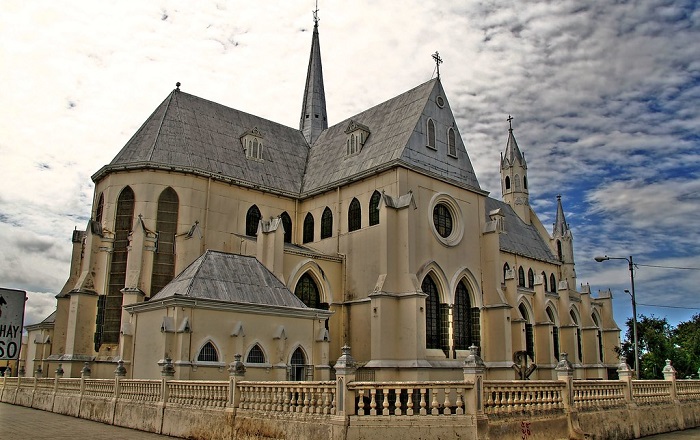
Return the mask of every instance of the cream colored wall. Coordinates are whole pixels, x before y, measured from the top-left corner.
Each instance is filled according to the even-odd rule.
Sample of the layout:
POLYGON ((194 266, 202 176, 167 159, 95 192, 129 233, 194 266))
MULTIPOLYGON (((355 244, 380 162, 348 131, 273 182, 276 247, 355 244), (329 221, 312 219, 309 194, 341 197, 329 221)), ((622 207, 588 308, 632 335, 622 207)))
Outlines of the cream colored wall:
POLYGON ((135 345, 132 374, 134 378, 148 378, 159 377, 161 368, 157 363, 167 356, 171 357, 176 370, 176 379, 196 379, 221 380, 228 377, 228 365, 233 362, 235 354, 242 354, 244 363, 250 349, 257 343, 264 351, 267 362, 261 365, 249 364, 245 379, 254 380, 286 380, 286 367, 295 349, 301 346, 307 357, 307 363, 318 367, 327 366, 329 362, 328 356, 314 350, 315 339, 323 325, 323 320, 305 317, 269 315, 177 305, 135 313, 130 318, 136 329, 134 340, 138 341, 135 345), (197 358, 201 349, 210 340, 217 349, 219 361, 215 363, 198 362, 197 358), (175 332, 160 332, 164 317, 173 318, 175 332), (181 331, 185 317, 190 325, 190 332, 181 331), (240 327, 237 337, 231 334, 240 327), (280 333, 280 326, 285 330, 280 333))

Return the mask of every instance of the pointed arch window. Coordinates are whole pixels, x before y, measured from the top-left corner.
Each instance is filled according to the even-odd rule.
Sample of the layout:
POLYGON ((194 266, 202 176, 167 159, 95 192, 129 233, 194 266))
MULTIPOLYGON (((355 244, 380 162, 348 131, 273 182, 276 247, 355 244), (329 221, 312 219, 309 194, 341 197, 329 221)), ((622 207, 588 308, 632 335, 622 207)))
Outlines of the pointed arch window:
POLYGON ((525 287, 525 274, 524 269, 521 265, 518 270, 518 286, 521 287, 525 287))
POLYGON ((348 228, 349 232, 361 229, 361 206, 357 198, 353 198, 349 206, 348 213, 348 228))
POLYGON ((294 291, 295 295, 307 306, 313 308, 319 308, 320 304, 321 304, 319 290, 313 278, 306 272, 299 280, 294 291))
POLYGON ((156 249, 153 260, 153 265, 150 291, 150 295, 153 296, 158 292, 174 278, 175 272, 175 238, 178 219, 179 203, 179 199, 177 194, 173 188, 169 187, 161 192, 158 200, 156 224, 157 239, 156 244, 156 249))
POLYGON ((322 213, 321 224, 321 239, 328 238, 332 236, 333 218, 331 210, 327 206, 322 213))
POLYGON ((259 224, 262 217, 260 211, 256 205, 252 205, 247 212, 246 217, 246 236, 256 236, 259 224))
POLYGON ((604 362, 604 351, 603 346, 602 333, 600 323, 595 313, 594 312, 591 316, 592 319, 596 328, 596 335, 598 347, 599 362, 604 362))
POLYGON ((553 324, 552 331, 552 339, 554 359, 558 361, 560 357, 559 334, 559 328, 556 321, 554 313, 551 307, 547 307, 546 312, 549 319, 553 324))
POLYGON ((96 235, 103 236, 102 225, 102 221, 104 205, 104 194, 100 193, 96 206, 94 221, 90 221, 91 232, 96 235))
POLYGON ((303 227, 303 243, 308 243, 314 241, 314 219, 311 213, 307 213, 304 220, 303 227))
POLYGON ((379 192, 375 190, 372 195, 370 199, 369 208, 369 225, 371 226, 379 224, 379 205, 381 196, 379 192))
POLYGON ((102 343, 115 344, 119 342, 119 336, 121 325, 122 290, 125 286, 129 239, 133 224, 135 199, 133 190, 128 186, 122 190, 117 200, 114 234, 113 250, 111 256, 108 285, 106 295, 98 301, 98 308, 95 339, 95 348, 97 352, 102 343))
POLYGON ((451 156, 456 157, 456 136, 455 131, 453 128, 449 128, 448 131, 448 154, 451 156))
POLYGON ((528 282, 527 287, 531 289, 534 288, 534 273, 532 269, 530 268, 529 267, 527 278, 528 276, 528 282))
POLYGON ((557 243, 557 249, 558 259, 561 261, 563 261, 563 257, 562 244, 560 240, 557 240, 556 245, 557 243))
POLYGON ((570 310, 570 316, 574 325, 576 326, 576 331, 577 353, 577 357, 580 363, 583 361, 582 350, 582 340, 581 329, 576 315, 574 310, 570 310))
POLYGON ((479 309, 476 307, 472 307, 469 291, 464 281, 461 281, 457 286, 455 294, 455 302, 453 311, 454 317, 453 327, 454 343, 454 348, 458 350, 467 350, 471 345, 480 346, 480 338, 479 309))
POLYGON ((265 355, 260 345, 256 343, 249 351, 246 359, 246 363, 251 364, 262 364, 266 363, 265 355))
POLYGON ((556 293, 557 288, 556 285, 556 279, 554 274, 552 273, 550 276, 550 290, 552 293, 556 293))
POLYGON ((436 144, 436 133, 435 124, 433 120, 432 119, 428 119, 427 126, 427 145, 428 147, 433 149, 437 149, 436 144))
POLYGON ((284 243, 292 243, 292 222, 291 218, 285 210, 280 216, 284 230, 284 243))
POLYGON ((509 176, 506 176, 505 179, 505 188, 506 190, 510 190, 511 186, 511 181, 509 176))
POLYGON ((305 354, 301 347, 297 347, 293 353, 290 360, 290 364, 288 367, 288 380, 293 381, 301 381, 310 380, 313 373, 312 366, 306 366, 307 362, 305 354))
POLYGON ((548 282, 546 273, 543 271, 541 274, 544 290, 544 292, 548 292, 548 282))
POLYGON ((520 191, 521 188, 520 177, 517 173, 514 177, 513 182, 515 191, 520 191))
POLYGON ((430 274, 424 278, 421 288, 424 293, 428 295, 425 300, 426 302, 426 348, 431 349, 443 349, 447 354, 449 351, 448 330, 447 328, 448 322, 446 313, 448 309, 445 304, 440 304, 438 289, 430 274))
MULTIPOLYGON (((503 267, 503 280, 504 284, 505 282, 508 278, 510 274, 510 267, 508 263, 506 262, 503 267)), ((512 279, 512 276, 511 277, 512 279)))
POLYGON ((526 351, 531 360, 534 362, 535 358, 534 343, 534 329, 530 319, 529 314, 525 305, 521 303, 519 306, 519 311, 522 317, 525 321, 525 333, 526 351))
POLYGON ((528 188, 527 176, 524 176, 523 179, 523 187, 526 191, 528 188))
POLYGON ((196 360, 199 362, 218 362, 219 357, 216 348, 212 342, 208 341, 200 350, 196 360))

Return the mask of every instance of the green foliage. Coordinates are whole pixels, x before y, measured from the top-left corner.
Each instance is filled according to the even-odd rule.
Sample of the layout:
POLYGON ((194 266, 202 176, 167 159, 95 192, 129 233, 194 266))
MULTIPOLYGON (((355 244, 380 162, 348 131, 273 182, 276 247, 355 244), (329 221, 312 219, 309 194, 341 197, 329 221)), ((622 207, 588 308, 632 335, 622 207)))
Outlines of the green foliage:
MULTIPOLYGON (((697 377, 700 366, 700 314, 692 317, 690 321, 682 322, 675 328, 670 326, 666 318, 641 315, 637 322, 637 327, 640 361, 640 379, 662 379, 666 359, 670 359, 677 372, 677 378, 697 377)), ((624 341, 619 351, 626 359, 627 364, 634 368, 633 321, 630 317, 625 324, 627 328, 624 341)))

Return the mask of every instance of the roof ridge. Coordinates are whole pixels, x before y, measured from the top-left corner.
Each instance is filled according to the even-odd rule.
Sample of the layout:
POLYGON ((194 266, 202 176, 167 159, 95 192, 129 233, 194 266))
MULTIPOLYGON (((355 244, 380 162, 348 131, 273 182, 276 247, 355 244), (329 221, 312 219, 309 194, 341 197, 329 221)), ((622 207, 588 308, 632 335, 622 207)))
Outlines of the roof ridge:
POLYGON ((187 285, 187 292, 186 296, 190 296, 189 294, 192 288, 193 288, 194 282, 202 267, 204 263, 211 251, 208 248, 195 262, 199 259, 199 263, 196 269, 192 275, 187 285))
POLYGON ((168 102, 165 109, 164 108, 163 114, 156 133, 154 139, 153 143, 147 157, 150 162, 154 152, 165 120, 166 116, 174 95, 178 89, 174 89, 168 96, 168 102))

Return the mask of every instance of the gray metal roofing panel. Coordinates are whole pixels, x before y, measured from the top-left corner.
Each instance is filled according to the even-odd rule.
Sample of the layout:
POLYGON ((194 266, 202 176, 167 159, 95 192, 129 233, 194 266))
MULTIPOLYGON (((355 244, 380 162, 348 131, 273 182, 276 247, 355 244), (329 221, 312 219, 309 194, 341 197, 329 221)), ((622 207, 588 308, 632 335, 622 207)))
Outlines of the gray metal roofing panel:
POLYGON ((176 296, 216 300, 234 303, 244 303, 299 308, 308 308, 301 300, 297 297, 263 265, 255 258, 251 257, 209 250, 196 260, 152 298, 151 302, 176 296))
POLYGON ((511 207, 506 203, 487 197, 485 207, 485 214, 488 221, 489 217, 489 212, 493 210, 500 209, 504 216, 505 233, 500 234, 499 241, 501 250, 514 253, 531 258, 543 261, 558 263, 558 261, 545 241, 534 226, 524 223, 511 207))
POLYGON ((189 167, 258 185, 289 192, 300 192, 309 147, 300 131, 176 90, 159 106, 109 165, 114 167, 142 162, 175 167, 189 167), (262 132, 264 145, 263 152, 263 162, 246 158, 240 139, 242 135, 256 127, 262 132))

